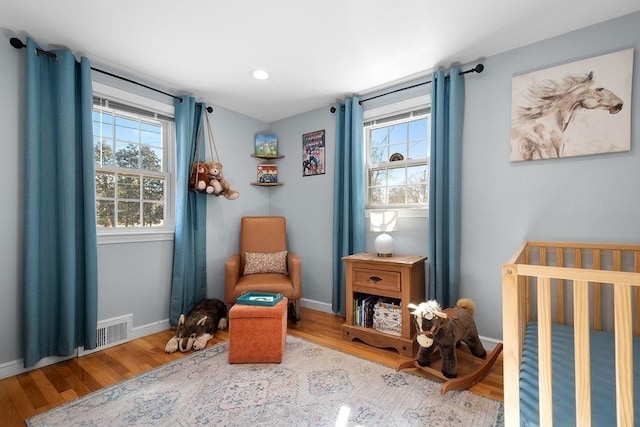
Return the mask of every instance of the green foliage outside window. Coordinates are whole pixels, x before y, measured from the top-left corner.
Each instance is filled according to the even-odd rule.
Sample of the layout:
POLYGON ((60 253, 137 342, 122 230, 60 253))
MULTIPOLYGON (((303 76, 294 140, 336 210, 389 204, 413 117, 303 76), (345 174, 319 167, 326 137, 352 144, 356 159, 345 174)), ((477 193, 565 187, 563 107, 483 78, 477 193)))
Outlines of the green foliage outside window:
POLYGON ((129 227, 156 227, 164 225, 165 217, 166 177, 164 172, 163 155, 162 124, 147 122, 140 118, 124 117, 114 112, 101 110, 96 108, 93 113, 94 121, 94 153, 96 165, 97 224, 99 228, 129 227))

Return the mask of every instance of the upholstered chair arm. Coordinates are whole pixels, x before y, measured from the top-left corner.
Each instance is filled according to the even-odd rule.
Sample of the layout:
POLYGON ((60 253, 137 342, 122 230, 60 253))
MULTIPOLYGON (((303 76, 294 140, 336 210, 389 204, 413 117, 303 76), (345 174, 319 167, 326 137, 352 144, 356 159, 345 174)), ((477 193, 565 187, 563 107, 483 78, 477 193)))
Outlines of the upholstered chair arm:
POLYGON ((231 304, 235 303, 236 299, 235 294, 235 288, 241 274, 240 267, 240 254, 235 254, 228 258, 225 263, 225 304, 231 304))
POLYGON ((294 290, 293 294, 289 298, 290 300, 295 299, 301 299, 301 285, 302 279, 301 260, 296 254, 292 252, 288 252, 287 263, 288 273, 294 290))

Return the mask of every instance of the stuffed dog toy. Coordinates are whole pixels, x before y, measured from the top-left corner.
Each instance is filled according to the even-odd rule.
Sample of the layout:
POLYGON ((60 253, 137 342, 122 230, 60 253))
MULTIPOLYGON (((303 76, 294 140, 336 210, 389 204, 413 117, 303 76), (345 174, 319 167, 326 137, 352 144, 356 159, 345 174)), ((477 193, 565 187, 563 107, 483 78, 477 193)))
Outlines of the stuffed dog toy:
POLYGON ((218 329, 226 329, 228 324, 227 317, 227 308, 225 303, 216 299, 205 299, 194 306, 186 317, 182 313, 179 319, 174 335, 167 343, 165 347, 165 353, 172 353, 179 349, 182 353, 191 350, 200 350, 206 347, 207 343, 215 334, 218 329))
POLYGON ((435 348, 435 344, 439 346, 442 359, 442 374, 448 378, 457 378, 457 367, 456 346, 462 343, 466 344, 473 355, 480 358, 486 358, 486 352, 479 338, 475 322, 473 318, 474 304, 470 299, 463 298, 458 300, 456 306, 442 310, 436 300, 429 300, 418 305, 408 304, 417 326, 417 341, 420 346, 417 361, 420 366, 429 366, 431 361, 431 355, 435 348))

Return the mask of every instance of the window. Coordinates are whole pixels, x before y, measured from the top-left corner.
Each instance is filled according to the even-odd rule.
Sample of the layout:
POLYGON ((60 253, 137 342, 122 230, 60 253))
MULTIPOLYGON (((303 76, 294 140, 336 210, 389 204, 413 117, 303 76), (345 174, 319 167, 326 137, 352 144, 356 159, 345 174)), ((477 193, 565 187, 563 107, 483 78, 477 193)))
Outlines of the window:
POLYGON ((367 154, 367 208, 401 207, 414 208, 426 208, 428 204, 430 137, 430 109, 424 108, 401 114, 389 115, 364 122, 364 132, 367 154))
POLYGON ((171 199, 173 161, 171 148, 174 140, 173 119, 164 115, 115 101, 102 98, 94 98, 93 118, 94 152, 96 168, 96 204, 98 233, 173 231, 171 199))

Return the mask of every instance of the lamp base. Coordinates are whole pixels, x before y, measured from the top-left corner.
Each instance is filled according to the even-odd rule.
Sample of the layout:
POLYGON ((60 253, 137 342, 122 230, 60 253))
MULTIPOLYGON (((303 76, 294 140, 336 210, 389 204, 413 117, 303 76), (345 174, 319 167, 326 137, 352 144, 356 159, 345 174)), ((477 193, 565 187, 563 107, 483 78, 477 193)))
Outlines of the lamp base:
POLYGON ((390 235, 386 233, 381 233, 383 234, 378 235, 374 243, 375 249, 378 257, 389 257, 393 256, 393 252, 394 244, 393 239, 390 235))

